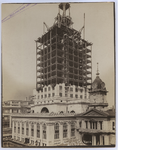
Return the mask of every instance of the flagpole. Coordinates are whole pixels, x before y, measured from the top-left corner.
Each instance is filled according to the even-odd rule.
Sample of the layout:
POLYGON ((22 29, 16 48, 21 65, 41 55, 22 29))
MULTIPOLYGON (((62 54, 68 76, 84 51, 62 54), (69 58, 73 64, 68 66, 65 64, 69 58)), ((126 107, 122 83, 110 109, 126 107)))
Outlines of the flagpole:
POLYGON ((84 26, 83 35, 83 39, 85 39, 85 12, 84 14, 84 26))

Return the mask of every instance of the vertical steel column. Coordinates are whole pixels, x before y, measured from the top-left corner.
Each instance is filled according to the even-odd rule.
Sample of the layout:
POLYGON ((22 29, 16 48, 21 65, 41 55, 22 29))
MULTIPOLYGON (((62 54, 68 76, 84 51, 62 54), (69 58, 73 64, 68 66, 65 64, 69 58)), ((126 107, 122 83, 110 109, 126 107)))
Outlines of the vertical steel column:
POLYGON ((52 83, 52 79, 51 78, 52 74, 51 70, 52 70, 51 64, 52 66, 52 59, 51 61, 52 57, 52 40, 51 36, 53 36, 51 34, 52 30, 50 30, 50 83, 52 83))
POLYGON ((36 43, 36 91, 38 87, 37 86, 37 56, 38 58, 37 53, 37 40, 36 43))
POLYGON ((57 69, 58 71, 57 66, 57 58, 58 60, 57 52, 57 48, 58 42, 57 37, 58 39, 57 32, 57 26, 56 29, 56 85, 58 81, 57 69))
POLYGON ((91 91, 92 89, 92 44, 91 46, 91 91))

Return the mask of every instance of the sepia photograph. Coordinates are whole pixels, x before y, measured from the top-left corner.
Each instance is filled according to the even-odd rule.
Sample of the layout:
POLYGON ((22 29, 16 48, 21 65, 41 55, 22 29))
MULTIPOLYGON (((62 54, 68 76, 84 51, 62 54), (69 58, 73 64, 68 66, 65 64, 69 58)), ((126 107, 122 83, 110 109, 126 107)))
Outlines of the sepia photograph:
POLYGON ((95 2, 88 3, 82 2, 71 3, 67 2, 61 3, 3 3, 1 6, 1 20, 2 70, 2 77, 1 118, 1 144, 3 148, 22 148, 73 147, 77 148, 84 147, 102 148, 103 147, 116 147, 116 71, 115 34, 115 2, 95 2))

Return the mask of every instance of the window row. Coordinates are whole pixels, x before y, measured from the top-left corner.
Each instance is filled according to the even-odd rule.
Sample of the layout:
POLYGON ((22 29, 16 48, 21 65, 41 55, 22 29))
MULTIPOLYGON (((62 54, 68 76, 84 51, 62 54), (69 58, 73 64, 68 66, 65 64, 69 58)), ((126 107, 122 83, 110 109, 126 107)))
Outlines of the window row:
MULTIPOLYGON (((76 92, 80 91, 82 94, 83 90, 84 89, 81 89, 75 88, 75 92, 76 92)), ((46 92, 51 90, 51 88, 49 86, 47 90, 47 88, 44 88, 45 93, 46 92)), ((62 90, 62 86, 59 86, 59 90, 62 90)), ((70 91, 73 91, 73 88, 70 88, 70 91)), ((54 90, 54 87, 52 87, 52 90, 54 90)), ((86 93, 86 88, 85 91, 86 93)))
MULTIPOLYGON (((24 125, 22 122, 22 128, 20 128, 20 123, 18 123, 18 129, 17 127, 18 131, 18 133, 16 130, 16 122, 14 125, 14 133, 16 133, 16 131, 19 135, 22 130, 22 133, 21 134, 29 136, 29 126, 27 122, 26 125, 26 133, 24 133, 25 129, 24 131, 24 125)), ((44 123, 42 126, 43 133, 42 131, 43 135, 42 136, 44 140, 45 138, 46 140, 46 126, 44 123)), ((40 124, 39 123, 35 126, 37 126, 36 135, 37 133, 37 138, 40 138, 40 124)), ((34 130, 34 124, 31 124, 31 129, 30 133, 31 131, 31 136, 34 136, 34 132, 35 128, 34 130)))
MULTIPOLYGON (((59 124, 57 124, 59 123, 55 124, 54 129, 54 139, 59 139, 60 133, 59 128, 59 124)), ((67 138, 68 134, 68 127, 67 123, 64 123, 63 126, 63 138, 67 138)), ((71 137, 75 136, 75 123, 71 123, 71 137)))
MULTIPOLYGON (((51 97, 51 94, 47 94, 49 95, 46 94, 45 95, 41 95, 41 99, 43 99, 43 97, 46 98, 48 97, 46 96, 51 97)), ((83 97, 81 94, 80 97, 77 96, 79 95, 75 94, 75 98, 80 98, 82 99, 83 97)), ((52 97, 56 96, 55 95, 55 93, 52 93, 52 97)), ((59 96, 62 97, 62 93, 59 93, 59 96)), ((73 94, 70 94, 70 97, 73 98, 73 94)), ((38 99, 40 99, 40 96, 38 96, 38 99)), ((67 94, 64 96, 67 97, 67 94)), ((86 99, 86 96, 85 97, 86 99)))

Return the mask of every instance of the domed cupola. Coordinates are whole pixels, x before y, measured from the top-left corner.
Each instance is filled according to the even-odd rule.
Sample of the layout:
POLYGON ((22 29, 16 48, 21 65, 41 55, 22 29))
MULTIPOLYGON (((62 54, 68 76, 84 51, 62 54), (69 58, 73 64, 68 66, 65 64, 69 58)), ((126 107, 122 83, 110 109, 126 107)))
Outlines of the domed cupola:
POLYGON ((98 63, 97 64, 97 71, 96 75, 97 75, 93 83, 92 84, 92 91, 97 91, 102 90, 103 91, 107 91, 105 85, 105 83, 101 80, 99 76, 98 63))

